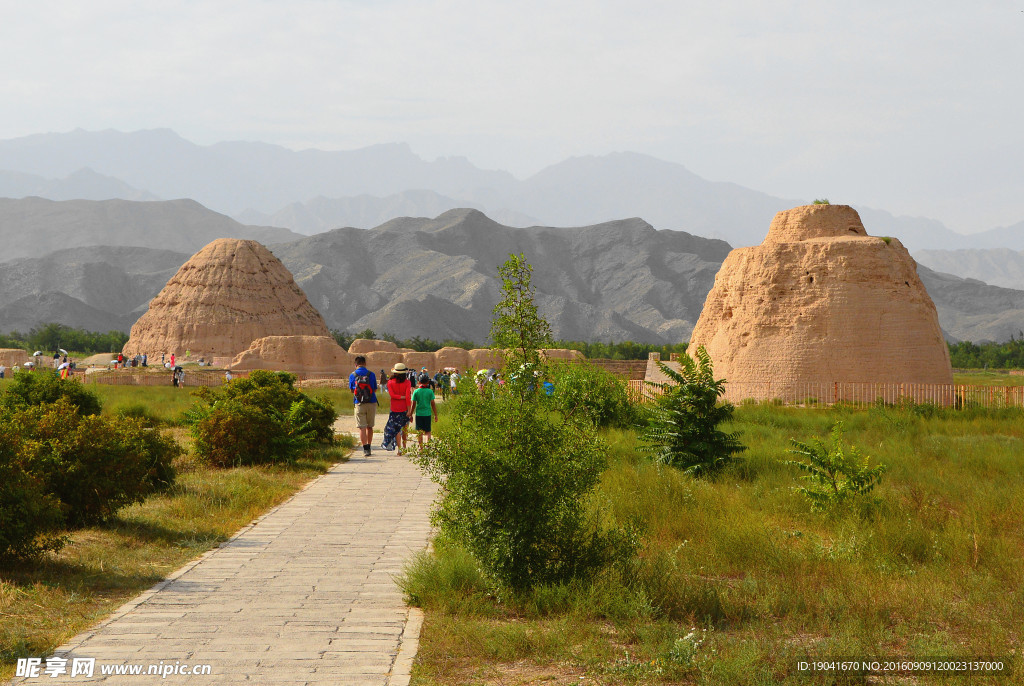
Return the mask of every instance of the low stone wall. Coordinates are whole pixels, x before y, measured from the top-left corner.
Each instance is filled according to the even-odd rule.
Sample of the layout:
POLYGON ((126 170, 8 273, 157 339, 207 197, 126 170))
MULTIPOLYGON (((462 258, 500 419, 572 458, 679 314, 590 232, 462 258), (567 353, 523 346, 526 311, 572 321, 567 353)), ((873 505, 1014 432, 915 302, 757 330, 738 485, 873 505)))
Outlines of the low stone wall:
POLYGON ((648 362, 647 360, 624 360, 602 359, 582 360, 601 368, 620 378, 630 380, 641 380, 645 378, 648 362))

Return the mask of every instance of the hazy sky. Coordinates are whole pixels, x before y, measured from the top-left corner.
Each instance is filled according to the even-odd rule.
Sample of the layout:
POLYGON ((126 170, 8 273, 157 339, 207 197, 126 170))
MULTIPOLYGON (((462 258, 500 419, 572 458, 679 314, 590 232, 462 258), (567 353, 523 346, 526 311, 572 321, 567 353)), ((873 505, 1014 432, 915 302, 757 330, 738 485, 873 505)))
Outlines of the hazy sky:
POLYGON ((522 178, 566 157, 632 150, 680 163, 707 179, 734 182, 785 198, 822 198, 940 219, 953 229, 966 232, 1024 221, 1024 2, 917 0, 844 2, 531 0, 500 2, 481 0, 277 0, 45 1, 0 0, 0 139, 50 131, 168 128, 201 145, 226 140, 259 140, 296 148, 351 149, 384 142, 407 141, 421 157, 463 155, 481 167, 507 169, 522 178))

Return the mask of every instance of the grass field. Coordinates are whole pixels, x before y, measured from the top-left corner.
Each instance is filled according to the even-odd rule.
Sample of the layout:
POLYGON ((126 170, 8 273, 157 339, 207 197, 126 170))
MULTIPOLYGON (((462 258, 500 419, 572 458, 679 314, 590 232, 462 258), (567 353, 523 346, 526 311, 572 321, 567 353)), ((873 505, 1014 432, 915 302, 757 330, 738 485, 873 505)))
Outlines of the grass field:
MULTIPOLYGON (((605 432, 611 463, 593 503, 617 521, 640 520, 645 533, 640 558, 590 583, 541 588, 523 598, 496 594, 464 551, 443 540, 411 567, 403 584, 427 613, 413 680, 417 684, 634 683, 763 684, 832 682, 796 673, 796 660, 807 657, 994 656, 1020 663, 1024 602, 1024 414, 1018 411, 936 410, 932 408, 804 409, 754 405, 738 408, 732 427, 747 447, 742 461, 712 480, 696 480, 637 458, 633 431, 605 432), (832 515, 812 514, 806 500, 794 491, 800 472, 786 464, 791 437, 803 441, 823 436, 840 419, 846 427, 846 440, 889 467, 870 504, 832 515)), ((39 563, 0 571, 0 680, 11 676, 16 657, 43 655, 182 564, 221 542, 342 457, 329 451, 295 466, 209 470, 187 457, 179 461, 179 481, 171 492, 124 509, 107 525, 73 532, 69 546, 39 563)), ((93 385, 108 414, 139 403, 172 425, 191 402, 192 389, 93 385)), ((338 390, 313 391, 332 400, 341 414, 351 413, 350 393, 338 390)), ((1010 679, 975 677, 942 683, 1016 683, 1020 673, 1010 679)), ((169 429, 184 443, 188 440, 184 426, 169 429)), ((387 395, 381 394, 379 412, 387 413, 387 395)))
POLYGON ((975 385, 1016 386, 1024 385, 1024 374, 1015 374, 1001 373, 993 371, 979 370, 972 370, 954 374, 954 383, 958 384, 975 385))
MULTIPOLYGON (((347 447, 325 448, 291 466, 270 466, 214 469, 198 464, 189 454, 177 461, 178 478, 171 490, 120 510, 115 518, 104 525, 70 532, 70 542, 61 551, 34 562, 0 570, 0 682, 12 676, 17 657, 48 656, 53 648, 100 619, 180 566, 227 539, 245 525, 284 500, 336 462, 347 459, 347 447)), ((115 414, 120 407, 143 404, 164 421, 176 422, 182 410, 191 403, 191 389, 118 386, 93 386, 104 402, 104 414, 115 414)), ((338 412, 351 412, 341 392, 331 391, 321 394, 339 400, 338 412)), ((168 429, 182 444, 189 445, 188 429, 178 426, 168 429)))
MULTIPOLYGON (((839 657, 997 656, 1020 665, 1024 602, 1024 415, 1017 411, 936 411, 925 408, 803 409, 758 406, 738 408, 732 427, 747 447, 743 461, 712 480, 697 480, 637 458, 632 431, 606 433, 612 460, 595 501, 618 521, 641 520, 646 534, 640 560, 590 583, 542 588, 524 597, 497 596, 466 553, 445 540, 411 566, 403 583, 412 599, 425 608, 426 618, 414 675, 415 684, 638 683, 754 684, 833 683, 796 672, 797 659, 839 657), (794 490, 801 472, 784 464, 791 439, 825 438, 834 421, 844 421, 847 441, 889 468, 873 495, 878 501, 832 515, 812 514, 805 498, 794 490)), ((1016 677, 963 677, 942 683, 1019 683, 1016 677)))

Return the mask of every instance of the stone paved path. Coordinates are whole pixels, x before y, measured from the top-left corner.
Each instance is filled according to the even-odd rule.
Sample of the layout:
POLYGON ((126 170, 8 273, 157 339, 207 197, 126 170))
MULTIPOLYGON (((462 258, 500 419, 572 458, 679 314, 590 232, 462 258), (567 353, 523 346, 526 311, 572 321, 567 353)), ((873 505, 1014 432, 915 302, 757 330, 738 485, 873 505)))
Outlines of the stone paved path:
MULTIPOLYGON (((421 616, 407 609, 393 579, 409 556, 427 545, 429 530, 428 512, 437 488, 404 458, 380 449, 378 432, 373 456, 365 459, 360 451, 231 539, 118 610, 112 618, 70 640, 55 653, 69 659, 66 675, 56 678, 15 679, 12 683, 69 684, 91 683, 126 684, 392 684, 407 683, 421 616), (143 671, 162 662, 165 668, 211 664, 211 675, 129 676, 100 676, 101 665, 142 665, 143 671), (73 657, 96 658, 94 678, 69 677, 73 657)), ((348 417, 339 420, 339 430, 353 430, 348 417)))

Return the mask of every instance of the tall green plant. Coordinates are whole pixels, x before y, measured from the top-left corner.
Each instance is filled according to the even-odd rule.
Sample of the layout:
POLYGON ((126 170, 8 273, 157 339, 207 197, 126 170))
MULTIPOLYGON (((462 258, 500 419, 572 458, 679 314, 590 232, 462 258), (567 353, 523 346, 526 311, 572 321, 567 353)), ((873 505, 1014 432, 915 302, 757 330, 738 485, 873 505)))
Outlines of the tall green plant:
POLYGON ((500 269, 504 297, 494 311, 492 336, 495 346, 505 351, 510 373, 506 385, 496 385, 479 394, 472 386, 463 386, 447 405, 451 423, 439 425, 435 439, 412 458, 444 489, 433 519, 442 532, 468 549, 486 572, 502 586, 521 591, 543 583, 586 577, 626 553, 629 538, 619 530, 603 527, 587 501, 606 466, 605 447, 597 438, 593 424, 582 414, 551 412, 532 372, 542 368, 538 349, 550 341, 550 326, 537 311, 530 282, 531 267, 522 255, 512 255, 500 269))
POLYGON ((23 440, 12 428, 9 417, 0 411, 0 450, 0 567, 16 560, 35 557, 46 551, 60 549, 66 539, 59 534, 64 521, 60 499, 45 490, 45 480, 41 475, 32 473, 20 451, 23 440))
POLYGON ((856 497, 868 494, 879 481, 887 466, 880 464, 872 468, 869 464, 870 458, 861 454, 856 446, 845 446, 843 439, 843 424, 838 422, 832 427, 830 444, 826 445, 820 438, 809 444, 790 439, 794 447, 790 452, 804 459, 785 461, 786 464, 794 466, 807 473, 803 478, 808 485, 795 489, 809 499, 812 511, 830 511, 856 497))
POLYGON ((663 386, 664 392, 649 411, 648 424, 640 435, 643 446, 639 449, 659 462, 676 467, 695 476, 707 475, 718 471, 737 458, 734 456, 745 449, 736 434, 721 431, 718 426, 731 418, 734 408, 730 403, 718 401, 725 391, 725 379, 715 379, 711 359, 702 346, 695 351, 695 359, 684 353, 679 356, 680 367, 678 371, 659 361, 660 368, 671 380, 663 386))
POLYGON ((582 416, 566 418, 544 411, 540 401, 523 401, 521 395, 505 387, 492 395, 461 394, 453 400, 452 424, 438 429, 437 437, 413 458, 445 491, 432 518, 444 534, 463 544, 493 578, 505 587, 521 591, 539 584, 586 577, 616 559, 628 540, 619 531, 603 529, 596 515, 589 510, 588 496, 597 485, 606 464, 606 446, 594 436, 592 425, 582 416))
POLYGON ((510 254, 509 259, 499 267, 499 275, 502 280, 502 300, 494 307, 491 330, 491 337, 494 347, 504 351, 506 366, 513 371, 524 365, 539 365, 541 361, 539 351, 546 347, 552 347, 553 343, 550 325, 538 312, 535 301, 535 290, 531 283, 533 269, 522 254, 510 254))

